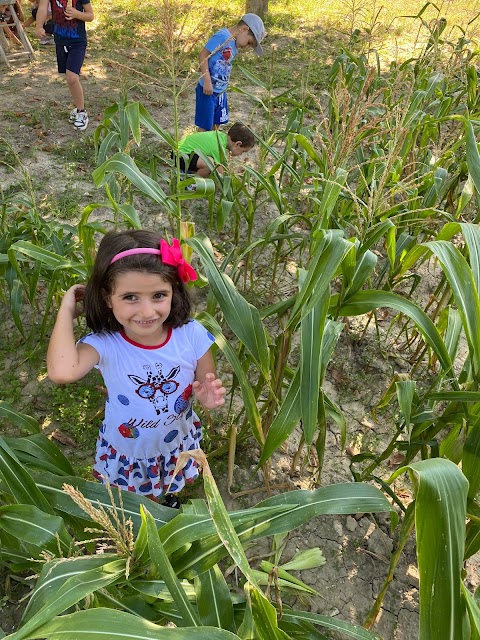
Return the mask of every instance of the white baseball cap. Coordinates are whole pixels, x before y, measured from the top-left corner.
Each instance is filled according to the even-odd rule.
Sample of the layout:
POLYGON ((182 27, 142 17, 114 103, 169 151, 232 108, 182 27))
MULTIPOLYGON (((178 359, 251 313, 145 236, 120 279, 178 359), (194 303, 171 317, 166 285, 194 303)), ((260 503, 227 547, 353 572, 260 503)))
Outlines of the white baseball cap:
POLYGON ((253 50, 259 55, 263 55, 263 50, 260 44, 266 35, 263 21, 259 16, 253 13, 248 13, 243 15, 241 19, 249 28, 252 32, 256 40, 257 45, 253 50))

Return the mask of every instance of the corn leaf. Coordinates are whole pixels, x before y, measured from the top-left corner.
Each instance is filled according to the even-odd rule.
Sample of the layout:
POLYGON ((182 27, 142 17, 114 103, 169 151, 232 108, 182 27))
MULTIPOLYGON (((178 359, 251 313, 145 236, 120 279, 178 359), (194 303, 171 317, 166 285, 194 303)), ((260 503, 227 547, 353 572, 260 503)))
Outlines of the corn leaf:
POLYGON ((325 323, 330 297, 329 292, 325 290, 324 294, 310 312, 301 319, 300 354, 300 402, 302 425, 304 435, 307 445, 311 445, 317 428, 322 361, 321 353, 325 323))
POLYGON ((412 407, 416 386, 415 380, 402 380, 395 383, 399 407, 401 413, 404 419, 407 431, 410 431, 411 415, 412 407))
POLYGON ((467 245, 469 253, 469 260, 473 278, 475 283, 477 293, 480 292, 480 230, 477 225, 473 224, 460 223, 460 227, 467 245))
POLYGON ((157 182, 141 171, 131 157, 122 152, 118 152, 95 169, 92 175, 95 183, 97 187, 104 185, 107 181, 110 173, 119 173, 125 176, 138 190, 166 208, 171 213, 176 213, 175 205, 160 187, 157 182))
POLYGON ((21 461, 26 461, 41 468, 51 467, 51 471, 60 475, 73 475, 73 470, 68 460, 54 443, 41 433, 37 433, 30 436, 19 438, 5 438, 5 442, 14 451, 21 461), (21 453, 26 454, 24 460, 22 460, 21 453))
POLYGON ((0 506, 0 529, 2 529, 17 539, 39 547, 39 550, 44 548, 56 555, 60 553, 60 549, 67 554, 73 542, 66 529, 61 517, 45 513, 33 505, 17 504, 0 506))
POLYGON ((2 491, 8 492, 16 503, 36 506, 46 513, 53 514, 53 510, 39 489, 29 473, 19 461, 12 450, 8 446, 3 438, 0 437, 0 478, 3 478, 4 484, 2 491))
POLYGON ((110 553, 103 554, 60 559, 47 562, 43 566, 32 595, 29 600, 22 617, 22 624, 26 622, 55 599, 57 593, 65 582, 71 577, 89 575, 92 570, 95 570, 114 562, 118 559, 117 555, 110 553))
POLYGON ((283 609, 282 618, 285 622, 293 622, 304 621, 312 623, 337 632, 348 638, 352 638, 356 640, 382 640, 379 636, 373 632, 367 630, 360 626, 344 621, 318 614, 301 611, 291 611, 283 609))
POLYGON ((202 625, 216 627, 235 632, 234 613, 232 600, 229 588, 222 573, 217 565, 195 578, 195 590, 197 601, 197 606, 202 625))
POLYGON ((180 626, 189 627, 196 627, 200 626, 200 621, 172 567, 159 536, 155 522, 152 516, 142 504, 141 510, 142 518, 145 518, 147 540, 150 558, 153 568, 165 582, 182 617, 180 626))
POLYGON ((129 102, 125 107, 125 112, 129 125, 131 131, 134 139, 138 146, 139 144, 140 146, 141 138, 140 117, 139 102, 129 102))
POLYGON ((295 426, 299 423, 301 416, 300 387, 300 368, 297 369, 286 394, 269 428, 258 465, 260 468, 286 440, 292 432, 295 426))
POLYGON ((10 312, 17 328, 25 338, 25 333, 22 321, 22 310, 24 295, 24 288, 20 279, 19 278, 15 278, 10 289, 10 312))
POLYGON ((223 334, 220 326, 212 316, 206 313, 202 313, 195 317, 212 333, 215 338, 215 342, 222 351, 233 369, 241 390, 245 411, 254 436, 259 444, 263 443, 265 439, 262 429, 260 416, 252 387, 246 373, 243 369, 238 357, 231 345, 227 341, 223 334))
POLYGON ((415 304, 399 295, 388 292, 371 290, 364 290, 357 293, 348 300, 339 310, 338 315, 341 316, 360 315, 381 307, 393 308, 405 314, 413 320, 417 328, 422 334, 428 345, 432 348, 441 364, 445 375, 452 371, 452 361, 439 333, 435 326, 428 316, 415 304))
POLYGON ((204 488, 208 506, 217 533, 225 548, 249 582, 255 586, 255 579, 239 538, 226 509, 205 455, 200 449, 181 453, 176 468, 177 473, 181 468, 182 460, 185 465, 191 455, 199 464, 203 469, 204 488))
POLYGON ((480 302, 472 271, 464 257, 452 243, 441 241, 424 243, 439 260, 443 270, 452 290, 458 310, 461 315, 475 375, 480 375, 480 302))
POLYGON ((160 126, 152 117, 141 103, 139 103, 139 115, 141 124, 145 126, 153 133, 162 140, 168 144, 170 148, 175 149, 176 147, 176 142, 174 137, 167 131, 160 126))
MULTIPOLYGON (((86 500, 96 507, 100 506, 107 510, 112 507, 109 495, 105 486, 97 482, 90 482, 78 477, 68 476, 58 476, 45 472, 32 471, 31 474, 43 500, 47 500, 48 509, 52 509, 80 518, 84 518, 85 514, 82 510, 63 489, 64 483, 72 485, 82 493, 86 500)), ((112 493, 116 507, 119 511, 119 516, 122 517, 120 505, 120 496, 126 518, 131 518, 134 532, 138 532, 141 526, 140 505, 147 505, 155 520, 158 528, 162 526, 178 515, 177 511, 154 503, 146 497, 124 491, 114 489, 112 493)))
POLYGON ((308 314, 324 295, 339 268, 343 258, 346 252, 353 249, 353 245, 342 237, 342 232, 335 230, 321 231, 320 240, 308 268, 304 283, 298 295, 288 323, 287 329, 299 323, 299 312, 302 317, 308 314))
POLYGON ((465 120, 466 144, 466 158, 468 170, 475 186, 476 191, 480 194, 480 156, 475 133, 472 124, 470 120, 465 120))
POLYGON ((462 581, 462 594, 464 598, 470 622, 470 626, 471 628, 469 640, 480 640, 480 608, 475 598, 469 591, 462 581))
MULTIPOLYGON (((392 509, 382 492, 370 485, 359 483, 334 484, 314 491, 301 490, 288 492, 270 498, 258 504, 255 508, 272 507, 282 507, 289 510, 266 515, 262 518, 249 521, 235 528, 238 536, 243 543, 262 537, 291 531, 318 515, 329 514, 346 514, 364 512, 387 512, 392 509)), ((208 536, 193 542, 189 554, 174 559, 173 563, 178 575, 192 578, 211 567, 226 555, 226 551, 217 536, 208 536)))
POLYGON ((247 583, 245 586, 246 593, 251 602, 251 610, 256 633, 255 637, 259 640, 289 640, 289 636, 278 627, 277 612, 275 608, 259 590, 252 585, 247 583))
POLYGON ((220 272, 214 261, 213 249, 209 240, 204 234, 200 234, 186 241, 199 255, 206 273, 210 286, 230 328, 249 351, 257 363, 264 377, 268 380, 270 379, 270 357, 265 330, 260 317, 258 310, 244 299, 237 290, 229 277, 224 273, 220 272))
POLYGON ((420 621, 419 636, 424 640, 437 640, 441 638, 457 640, 463 639, 462 630, 463 607, 461 599, 461 576, 465 543, 465 526, 468 483, 464 475, 456 465, 447 459, 433 458, 400 468, 391 476, 391 480, 408 470, 415 476, 416 491, 415 520, 418 565, 420 576, 420 621))
POLYGON ((8 253, 10 257, 18 253, 22 258, 41 262, 46 268, 53 270, 60 269, 70 271, 85 278, 86 272, 85 267, 80 263, 74 262, 69 259, 47 250, 42 247, 27 241, 20 240, 10 246, 8 253))
MULTIPOLYGON (((210 513, 193 514, 185 512, 188 506, 185 506, 182 512, 160 529, 159 534, 163 544, 169 556, 182 547, 198 540, 209 537, 217 538, 215 527, 210 513)), ((254 508, 228 514, 236 531, 241 531, 247 526, 262 527, 264 522, 274 515, 286 512, 289 507, 275 507, 254 508)))
MULTIPOLYGON (((238 636, 228 631, 212 627, 190 628, 165 628, 143 619, 141 617, 124 612, 103 608, 95 608, 70 614, 56 618, 41 627, 34 633, 23 637, 27 640, 38 638, 46 638, 46 640, 72 640, 80 637, 95 640, 188 640, 192 638, 196 640, 239 640, 238 636)), ((8 640, 14 640, 14 636, 10 636, 8 640)))
POLYGON ((468 497, 473 500, 476 496, 480 488, 480 420, 477 420, 470 430, 464 444, 462 454, 462 469, 469 483, 468 497))
POLYGON ((27 415, 17 411, 8 403, 0 400, 0 418, 2 418, 12 425, 16 426, 29 433, 40 433, 40 426, 37 420, 27 415))
POLYGON ((45 638, 45 632, 41 633, 38 630, 55 616, 67 610, 87 596, 117 580, 125 573, 125 560, 118 560, 95 569, 72 576, 65 576, 66 578, 54 595, 15 632, 8 640, 22 640, 28 638, 45 638))

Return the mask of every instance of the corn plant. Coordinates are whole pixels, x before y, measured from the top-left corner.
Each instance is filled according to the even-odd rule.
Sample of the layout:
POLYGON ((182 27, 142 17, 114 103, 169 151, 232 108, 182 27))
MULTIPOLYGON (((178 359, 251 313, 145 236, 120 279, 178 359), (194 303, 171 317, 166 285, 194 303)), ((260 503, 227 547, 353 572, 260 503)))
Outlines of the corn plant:
POLYGON ((60 290, 67 288, 79 278, 85 278, 81 248, 75 234, 76 230, 73 225, 42 217, 32 192, 22 191, 11 195, 3 195, 0 191, 0 223, 2 231, 0 242, 0 295, 4 301, 8 302, 11 314, 17 328, 25 336, 25 328, 22 320, 24 303, 28 303, 34 315, 34 324, 37 314, 41 314, 41 324, 40 335, 44 335, 49 317, 52 301, 60 290), (46 295, 39 294, 46 291, 46 295))
POLYGON ((263 593, 243 549, 244 544, 260 537, 288 532, 322 513, 344 513, 390 511, 391 507, 382 494, 372 486, 356 483, 330 486, 314 491, 297 491, 267 499, 253 508, 227 514, 204 454, 200 451, 187 454, 197 456, 203 465, 206 502, 198 499, 182 507, 180 513, 136 495, 113 491, 109 487, 70 476, 70 466, 53 443, 42 435, 38 423, 2 404, 0 414, 26 429, 30 436, 0 440, 0 539, 3 562, 13 571, 37 569, 39 559, 47 557, 31 595, 18 630, 7 637, 12 639, 70 637, 83 633, 122 638, 134 636, 144 638, 161 638, 166 633, 182 639, 186 630, 199 637, 246 638, 253 632, 260 638, 302 638, 307 630, 311 637, 322 638, 315 626, 335 630, 347 637, 375 640, 377 635, 350 623, 325 616, 284 608, 282 615, 263 593), (245 577, 244 597, 233 597, 217 563, 228 554, 245 577), (94 605, 86 611, 68 612, 86 598, 94 605), (177 630, 163 630, 166 621, 174 622, 177 630))
MULTIPOLYGON (((438 375, 432 377, 430 385, 421 390, 411 375, 394 381, 380 404, 382 408, 395 397, 399 410, 399 419, 396 430, 388 446, 355 476, 364 480, 397 448, 404 450, 409 462, 419 453, 424 457, 441 455, 458 462, 464 457, 462 468, 470 483, 469 496, 474 498, 480 486, 476 478, 477 425, 480 396, 478 389, 479 380, 478 345, 480 314, 477 254, 480 246, 480 237, 476 225, 452 223, 443 229, 437 240, 419 245, 410 251, 405 266, 412 260, 417 263, 417 256, 434 255, 439 262, 448 285, 449 303, 440 316, 436 327, 425 315, 419 315, 419 310, 395 294, 363 291, 353 296, 340 311, 349 315, 367 312, 384 305, 396 309, 413 320, 415 330, 422 333, 440 368, 438 375), (459 341, 462 330, 466 338, 469 351, 458 374, 454 373, 453 362, 458 356, 459 341), (465 241, 464 254, 449 241, 458 232, 462 233, 465 241), (438 435, 446 429, 447 433, 439 442, 438 435), (469 256, 470 264, 463 255, 469 256)), ((353 462, 362 462, 364 458, 361 453, 353 462)))
POLYGON ((139 215, 133 205, 133 188, 162 207, 170 221, 173 233, 178 234, 181 217, 181 202, 198 198, 208 198, 211 207, 215 184, 209 179, 181 176, 179 169, 174 170, 174 178, 171 177, 169 167, 172 161, 155 154, 146 162, 136 163, 132 149, 141 145, 143 127, 165 146, 168 152, 178 156, 178 138, 162 128, 139 102, 128 101, 124 98, 106 110, 103 121, 97 128, 94 136, 97 152, 97 168, 92 175, 97 186, 105 186, 108 202, 95 203, 86 208, 84 213, 85 223, 92 211, 99 207, 106 207, 114 212, 114 225, 124 221, 139 229, 140 223, 139 215), (185 191, 186 187, 193 183, 197 186, 195 191, 185 191), (163 171, 158 170, 159 161, 164 165, 163 171), (171 192, 166 193, 168 184, 171 192))

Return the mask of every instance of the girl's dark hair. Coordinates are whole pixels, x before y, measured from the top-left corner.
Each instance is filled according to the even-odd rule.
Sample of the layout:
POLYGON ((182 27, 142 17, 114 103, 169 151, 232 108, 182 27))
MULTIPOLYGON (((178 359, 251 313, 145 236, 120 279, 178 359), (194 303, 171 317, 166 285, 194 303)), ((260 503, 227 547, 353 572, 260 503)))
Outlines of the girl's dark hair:
POLYGON ((173 293, 171 310, 170 314, 164 323, 165 327, 177 328, 188 322, 191 310, 191 304, 188 292, 183 282, 178 278, 177 268, 163 263, 159 255, 151 254, 139 254, 122 258, 114 263, 110 264, 115 255, 126 250, 137 248, 152 248, 159 249, 161 236, 154 232, 143 230, 128 230, 126 231, 110 231, 103 238, 100 244, 94 265, 92 274, 86 287, 84 299, 86 320, 89 328, 96 332, 104 330, 111 331, 120 331, 122 327, 115 318, 111 310, 107 305, 107 297, 114 292, 116 279, 119 274, 134 271, 157 274, 171 284, 173 293))

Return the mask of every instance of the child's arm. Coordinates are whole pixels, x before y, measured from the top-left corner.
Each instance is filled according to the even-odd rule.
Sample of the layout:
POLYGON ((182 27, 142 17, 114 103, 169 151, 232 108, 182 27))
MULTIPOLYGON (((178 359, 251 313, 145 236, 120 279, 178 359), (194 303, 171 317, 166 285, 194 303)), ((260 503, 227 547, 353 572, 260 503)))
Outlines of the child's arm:
POLYGON ((67 6, 64 13, 67 20, 71 20, 75 19, 80 20, 86 22, 91 22, 94 18, 93 9, 90 3, 86 4, 83 4, 83 11, 79 11, 71 6, 67 6))
POLYGON ((91 345, 80 343, 77 347, 73 330, 73 321, 81 312, 77 307, 77 303, 82 303, 85 287, 81 285, 73 285, 64 295, 50 340, 47 355, 47 372, 50 380, 61 385, 77 381, 86 375, 99 361, 99 354, 91 345))
POLYGON ((43 26, 47 19, 48 5, 49 0, 39 0, 36 18, 36 26, 35 33, 38 38, 43 38, 46 34, 43 26))
POLYGON ((25 19, 24 13, 22 7, 20 3, 20 0, 17 0, 14 6, 14 10, 15 10, 20 21, 21 22, 23 22, 25 19))
POLYGON ((193 384, 193 390, 198 401, 207 409, 214 409, 224 404, 224 398, 226 391, 221 382, 216 376, 212 353, 208 351, 198 360, 195 375, 196 380, 193 384))
POLYGON ((205 47, 200 51, 199 57, 200 65, 200 70, 202 74, 203 80, 203 93, 206 95, 213 95, 213 88, 210 74, 208 64, 208 60, 211 54, 205 47))

